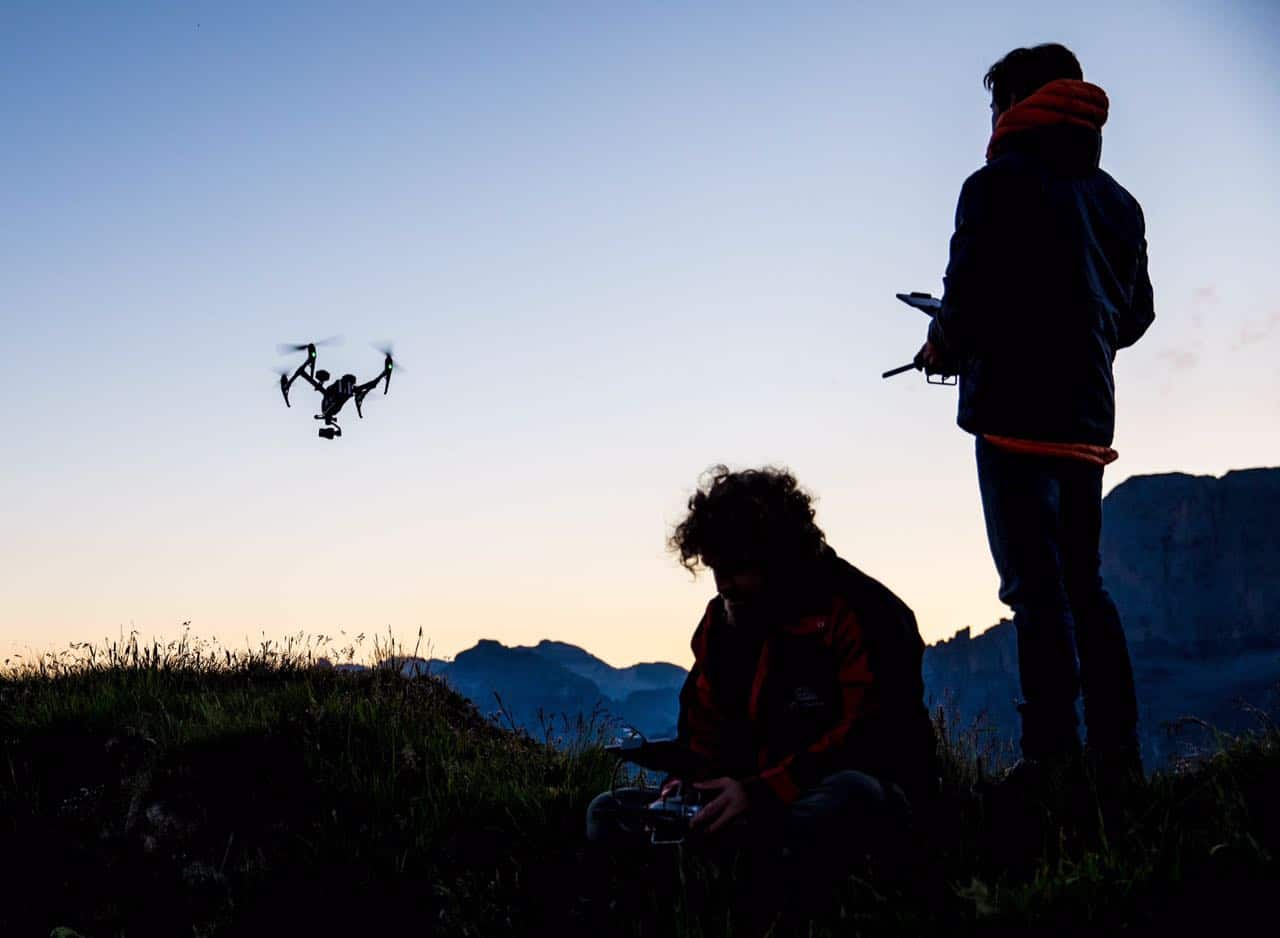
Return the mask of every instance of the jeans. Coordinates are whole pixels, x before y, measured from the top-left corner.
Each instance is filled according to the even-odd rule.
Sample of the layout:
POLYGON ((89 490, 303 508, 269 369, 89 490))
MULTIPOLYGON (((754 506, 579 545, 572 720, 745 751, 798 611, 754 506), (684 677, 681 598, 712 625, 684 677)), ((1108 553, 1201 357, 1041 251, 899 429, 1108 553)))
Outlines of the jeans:
POLYGON ((1075 702, 1082 693, 1090 749, 1107 750, 1136 747, 1137 710, 1131 661, 1118 611, 1102 585, 1100 555, 1102 467, 1080 460, 1025 455, 1005 451, 978 437, 976 447, 978 474, 989 544, 1000 578, 1000 599, 1011 607, 1016 631, 1022 698, 1022 752, 1027 758, 1043 758, 1079 751, 1075 702))

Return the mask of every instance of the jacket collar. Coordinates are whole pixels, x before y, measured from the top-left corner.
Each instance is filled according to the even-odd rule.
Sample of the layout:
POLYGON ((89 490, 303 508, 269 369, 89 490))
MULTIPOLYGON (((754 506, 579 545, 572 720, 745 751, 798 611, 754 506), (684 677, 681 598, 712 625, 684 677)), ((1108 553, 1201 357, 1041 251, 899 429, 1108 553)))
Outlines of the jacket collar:
POLYGON ((1060 79, 1048 83, 1001 114, 988 144, 987 157, 989 161, 1009 150, 1038 146, 1040 141, 1049 140, 1088 141, 1088 145, 1075 143, 1073 156, 1092 149, 1091 158, 1100 147, 1101 129, 1109 115, 1109 100, 1102 88, 1084 81, 1060 79))

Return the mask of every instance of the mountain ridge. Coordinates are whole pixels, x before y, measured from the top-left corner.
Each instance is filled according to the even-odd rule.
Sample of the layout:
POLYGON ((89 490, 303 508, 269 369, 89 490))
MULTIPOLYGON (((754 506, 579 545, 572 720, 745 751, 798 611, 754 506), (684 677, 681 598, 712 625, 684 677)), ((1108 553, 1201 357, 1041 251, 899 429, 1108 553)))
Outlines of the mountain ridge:
MULTIPOLYGON (((1176 756, 1179 748, 1162 730, 1162 724, 1190 714, 1232 730, 1245 715, 1230 703, 1236 696, 1259 708, 1280 707, 1280 696, 1270 689, 1280 685, 1280 467, 1232 470, 1221 477, 1175 473, 1130 476, 1104 498, 1103 578, 1122 612, 1134 662, 1143 728, 1144 753, 1150 763, 1176 756)), ((685 669, 670 662, 649 661, 618 669, 577 645, 546 638, 530 646, 507 646, 495 639, 483 639, 451 660, 395 664, 405 674, 436 673, 487 712, 497 712, 527 729, 560 715, 603 712, 652 736, 673 735, 685 669)), ((978 633, 967 626, 926 648, 923 666, 928 704, 948 710, 954 723, 983 729, 993 741, 1008 749, 1017 721, 1017 645, 1012 621, 1005 619, 978 633)))

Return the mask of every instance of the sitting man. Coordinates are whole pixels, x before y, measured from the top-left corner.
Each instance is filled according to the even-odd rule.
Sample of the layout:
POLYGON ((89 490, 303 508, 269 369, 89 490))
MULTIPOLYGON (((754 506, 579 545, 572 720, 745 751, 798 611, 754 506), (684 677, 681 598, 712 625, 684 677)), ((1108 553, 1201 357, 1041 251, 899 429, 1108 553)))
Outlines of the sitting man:
MULTIPOLYGON (((719 465, 688 502, 688 514, 670 537, 670 547, 693 574, 700 564, 713 570, 717 590, 691 640, 695 661, 681 692, 678 739, 698 756, 704 768, 693 778, 667 780, 663 792, 698 790, 703 805, 692 823, 691 836, 702 843, 777 844, 802 867, 836 873, 902 838, 908 827, 911 802, 925 797, 938 785, 934 731, 923 702, 922 643, 912 611, 888 589, 837 556, 814 521, 812 502, 790 473, 769 468, 736 472, 719 465)), ((596 797, 587 815, 589 840, 617 843, 627 838, 614 822, 620 802, 657 797, 657 793, 626 789, 596 797)))

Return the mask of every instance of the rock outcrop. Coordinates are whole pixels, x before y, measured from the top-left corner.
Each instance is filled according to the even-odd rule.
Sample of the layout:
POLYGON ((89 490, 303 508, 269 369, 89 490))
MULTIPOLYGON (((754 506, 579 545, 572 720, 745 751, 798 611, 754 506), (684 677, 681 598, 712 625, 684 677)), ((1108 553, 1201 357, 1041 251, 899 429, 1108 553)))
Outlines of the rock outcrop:
MULTIPOLYGON (((1142 742, 1148 765, 1158 765, 1204 735, 1172 732, 1182 718, 1195 717, 1224 730, 1238 731, 1257 721, 1245 705, 1265 710, 1277 708, 1280 683, 1280 468, 1233 471, 1221 478, 1180 474, 1136 476, 1120 484, 1104 499, 1102 566, 1104 582, 1119 607, 1130 643, 1139 700, 1142 742)), ((962 728, 983 727, 989 742, 1007 750, 1018 733, 1016 702, 1019 697, 1015 630, 1007 619, 973 638, 968 628, 926 650, 924 672, 931 703, 944 708, 962 728)))
POLYGON ((1119 484, 1104 500, 1103 578, 1122 614, 1130 640, 1210 655, 1280 645, 1280 468, 1228 472, 1223 478, 1178 474, 1138 476, 1119 484))

